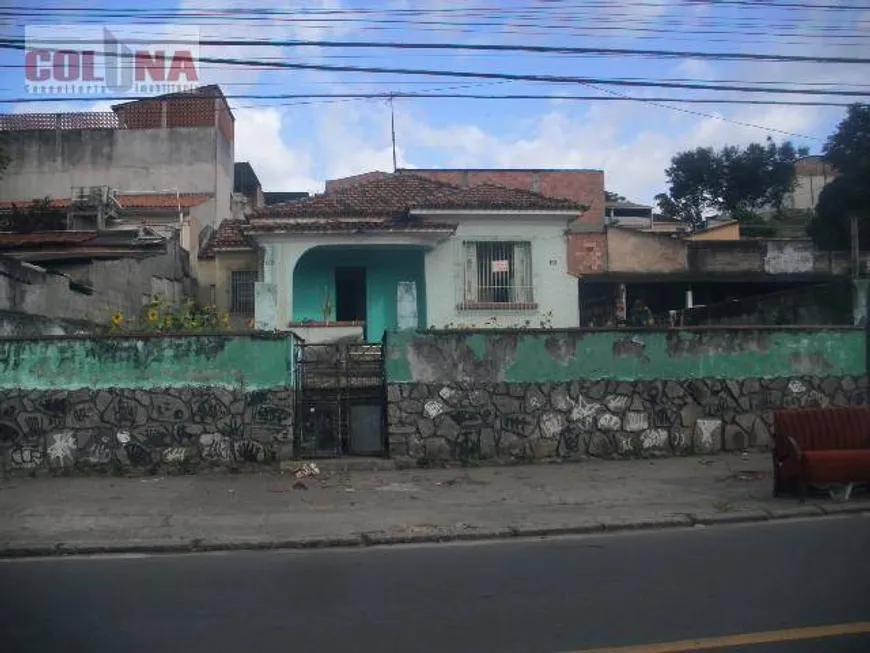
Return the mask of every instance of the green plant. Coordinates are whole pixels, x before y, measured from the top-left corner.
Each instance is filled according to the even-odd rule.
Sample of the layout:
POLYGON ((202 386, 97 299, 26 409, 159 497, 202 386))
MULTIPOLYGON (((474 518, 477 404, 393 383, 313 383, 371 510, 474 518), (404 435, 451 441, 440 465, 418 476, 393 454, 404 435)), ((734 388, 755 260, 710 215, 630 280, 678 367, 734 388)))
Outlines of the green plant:
POLYGON ((191 298, 179 305, 173 305, 166 302, 158 295, 154 295, 149 303, 143 307, 139 314, 131 318, 118 311, 114 313, 110 321, 109 331, 113 333, 121 332, 132 333, 177 332, 197 332, 222 330, 229 327, 229 317, 227 313, 220 315, 214 306, 199 307, 191 298))

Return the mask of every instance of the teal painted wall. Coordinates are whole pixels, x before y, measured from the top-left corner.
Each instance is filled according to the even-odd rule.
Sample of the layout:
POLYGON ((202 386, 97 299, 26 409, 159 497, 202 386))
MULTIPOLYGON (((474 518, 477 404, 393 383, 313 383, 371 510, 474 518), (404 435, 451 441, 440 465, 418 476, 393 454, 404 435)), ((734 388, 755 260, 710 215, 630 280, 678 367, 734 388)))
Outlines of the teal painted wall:
POLYGON ((294 337, 271 338, 246 336, 193 335, 189 336, 136 338, 122 337, 79 339, 75 338, 33 340, 0 340, 0 389, 50 389, 67 390, 87 388, 96 389, 116 388, 149 389, 165 387, 220 387, 256 390, 291 386, 293 377, 294 337))
POLYGON ((401 332, 388 334, 386 376, 389 383, 436 383, 561 382, 580 379, 640 380, 708 378, 767 378, 801 376, 866 375, 866 336, 863 329, 788 329, 727 329, 656 331, 474 332, 401 332))
POLYGON ((352 248, 319 247, 306 252, 297 263, 293 277, 293 321, 323 321, 323 307, 328 289, 331 308, 329 320, 335 320, 335 267, 357 266, 366 268, 367 298, 367 318, 366 336, 369 341, 379 342, 385 330, 394 330, 397 326, 397 288, 400 281, 412 281, 417 284, 418 320, 421 328, 426 326, 426 309, 424 255, 422 248, 382 247, 352 248))

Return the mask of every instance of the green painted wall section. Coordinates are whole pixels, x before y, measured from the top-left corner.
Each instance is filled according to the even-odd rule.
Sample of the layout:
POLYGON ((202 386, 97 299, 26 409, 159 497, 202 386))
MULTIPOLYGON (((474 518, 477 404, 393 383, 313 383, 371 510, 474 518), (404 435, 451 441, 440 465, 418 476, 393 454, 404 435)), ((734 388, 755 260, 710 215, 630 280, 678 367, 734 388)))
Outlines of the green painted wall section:
POLYGON ((298 262, 293 275, 293 321, 324 321, 323 307, 328 294, 331 308, 328 320, 335 321, 335 267, 364 267, 366 271, 367 299, 367 340, 379 343, 385 330, 397 329, 397 290, 399 282, 412 281, 417 284, 418 322, 421 328, 426 327, 426 308, 424 254, 422 248, 400 247, 386 247, 348 248, 320 247, 306 252, 298 262))
POLYGON ((691 331, 648 331, 484 332, 393 332, 388 334, 386 376, 389 383, 429 383, 562 382, 577 379, 640 380, 702 378, 768 378, 798 376, 866 375, 866 334, 861 329, 716 329, 691 331))
POLYGON ((19 340, 0 340, 0 387, 7 389, 93 389, 116 388, 149 389, 164 387, 223 387, 255 390, 290 386, 293 378, 294 341, 292 337, 274 339, 245 336, 197 336, 176 337, 19 340))

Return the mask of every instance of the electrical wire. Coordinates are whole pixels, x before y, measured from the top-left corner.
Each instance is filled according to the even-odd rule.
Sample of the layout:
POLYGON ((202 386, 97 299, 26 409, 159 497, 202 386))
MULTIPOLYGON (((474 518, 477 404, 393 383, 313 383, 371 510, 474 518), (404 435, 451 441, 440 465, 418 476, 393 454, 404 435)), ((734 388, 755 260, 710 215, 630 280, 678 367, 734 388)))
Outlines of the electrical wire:
MULTIPOLYGON (((870 64, 870 57, 832 57, 755 53, 713 52, 674 50, 555 46, 483 44, 419 43, 404 43, 389 41, 278 40, 216 39, 197 40, 198 46, 227 47, 303 47, 332 48, 367 48, 405 50, 427 50, 482 51, 520 53, 586 54, 636 56, 670 58, 686 58, 710 60, 786 62, 796 63, 870 64)), ((52 44, 100 44, 91 40, 47 39, 35 43, 52 44)), ((189 44, 189 41, 166 39, 143 39, 142 43, 155 44, 189 44)), ((2 46, 22 46, 16 49, 24 49, 24 39, 1 39, 2 46)))
MULTIPOLYGON (((856 90, 826 90, 814 88, 732 85, 673 82, 661 82, 635 81, 612 78, 582 77, 476 71, 460 71, 417 68, 389 68, 385 67, 336 65, 212 57, 199 57, 197 61, 221 64, 232 64, 241 66, 297 70, 309 70, 327 72, 351 72, 358 73, 483 79, 554 83, 568 83, 588 86, 597 85, 680 89, 770 94, 826 95, 849 97, 868 97, 870 93, 856 90)), ((15 44, 7 40, 0 40, 0 49, 24 50, 26 46, 15 44)), ((133 58, 132 54, 112 52, 107 54, 101 51, 100 55, 118 58, 133 58)))

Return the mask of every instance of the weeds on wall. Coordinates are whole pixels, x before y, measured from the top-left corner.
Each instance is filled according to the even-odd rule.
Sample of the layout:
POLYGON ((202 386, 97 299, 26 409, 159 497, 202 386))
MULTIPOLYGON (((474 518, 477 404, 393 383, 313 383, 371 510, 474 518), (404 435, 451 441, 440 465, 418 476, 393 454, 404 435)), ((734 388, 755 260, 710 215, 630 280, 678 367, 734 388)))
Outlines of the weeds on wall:
MULTIPOLYGON (((137 315, 128 316, 119 311, 112 315, 108 328, 109 333, 209 332, 228 330, 230 326, 228 313, 220 314, 214 306, 199 306, 192 300, 187 300, 181 304, 171 304, 158 295, 154 295, 137 315)), ((249 320, 249 328, 253 327, 249 320)))
MULTIPOLYGON (((553 314, 551 310, 543 313, 535 320, 528 319, 522 322, 514 323, 502 323, 497 316, 492 316, 480 323, 460 323, 449 322, 440 328, 450 330, 472 330, 497 328, 518 330, 541 329, 553 329, 553 314)), ((434 330, 439 329, 434 324, 428 328, 434 330)))

